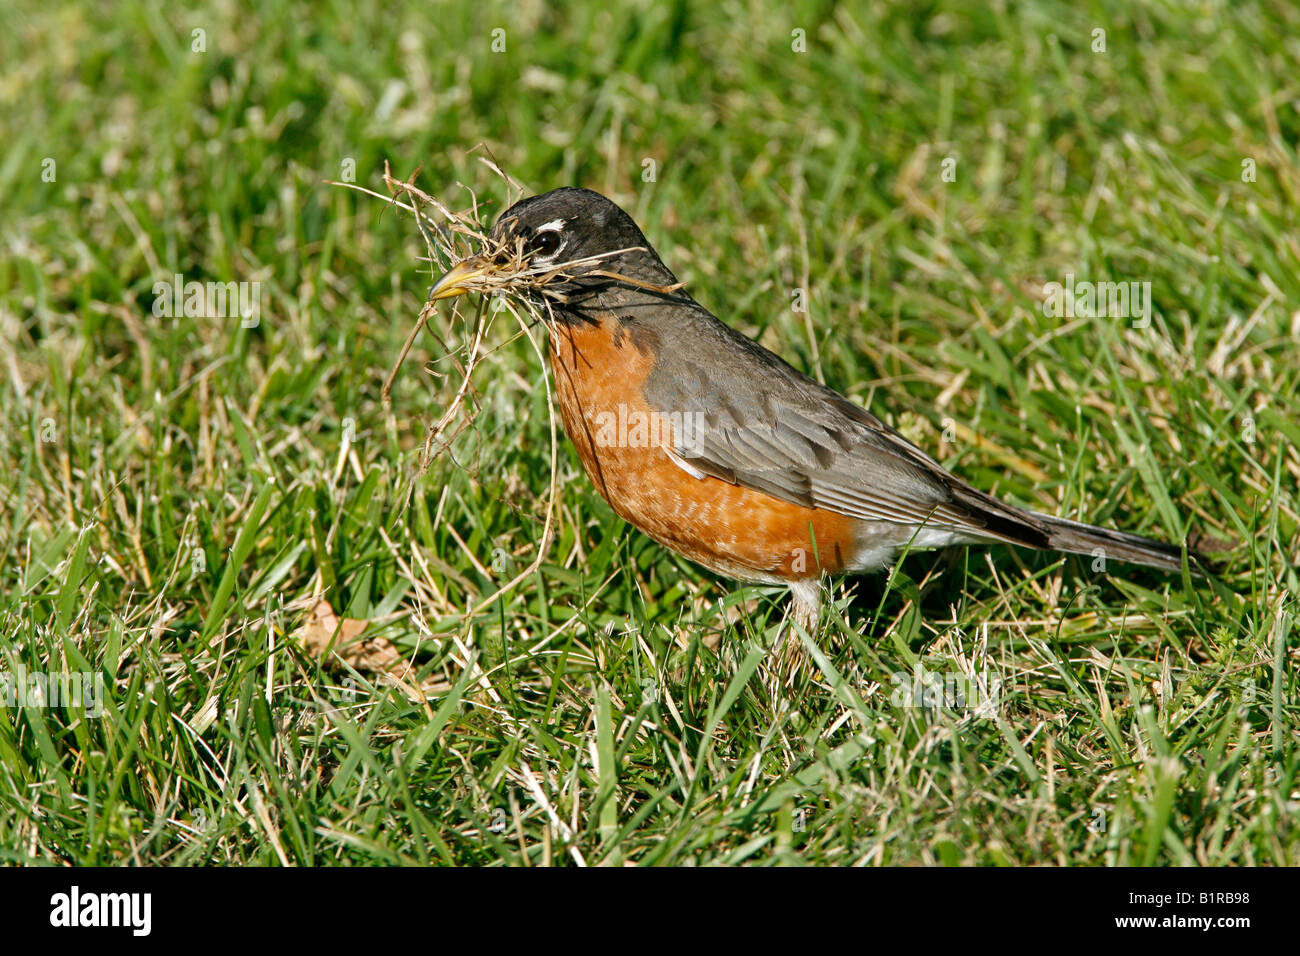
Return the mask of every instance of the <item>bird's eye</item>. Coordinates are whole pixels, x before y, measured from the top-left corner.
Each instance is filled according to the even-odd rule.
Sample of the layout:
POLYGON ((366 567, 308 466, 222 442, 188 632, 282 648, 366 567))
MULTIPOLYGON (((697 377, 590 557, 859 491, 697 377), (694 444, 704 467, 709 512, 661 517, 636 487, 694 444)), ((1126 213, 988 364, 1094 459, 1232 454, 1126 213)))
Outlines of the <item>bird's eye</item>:
POLYGON ((536 233, 531 244, 531 250, 534 254, 543 258, 549 258, 555 255, 562 245, 558 232, 553 230, 536 233))

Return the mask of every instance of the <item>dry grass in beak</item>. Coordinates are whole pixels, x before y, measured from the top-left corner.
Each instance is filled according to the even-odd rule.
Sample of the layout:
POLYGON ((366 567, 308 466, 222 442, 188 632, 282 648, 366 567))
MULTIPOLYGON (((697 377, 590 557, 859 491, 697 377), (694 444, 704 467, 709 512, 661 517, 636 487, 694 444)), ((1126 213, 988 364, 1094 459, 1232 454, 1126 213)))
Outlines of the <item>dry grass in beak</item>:
POLYGON ((513 297, 537 319, 544 319, 533 302, 564 302, 567 296, 556 286, 577 276, 604 278, 666 294, 681 288, 681 283, 664 286, 643 282, 608 270, 580 268, 632 251, 644 250, 644 247, 629 247, 540 267, 532 267, 522 239, 504 240, 488 237, 482 251, 459 262, 445 274, 431 292, 431 301, 466 294, 487 296, 502 295, 513 297))
MULTIPOLYGON (((529 566, 462 614, 467 622, 539 569, 554 539, 555 505, 558 487, 558 427, 553 397, 543 352, 532 330, 537 321, 545 319, 533 304, 514 293, 497 298, 502 308, 485 308, 486 295, 477 300, 465 345, 458 349, 449 348, 430 326, 430 330, 460 373, 460 382, 450 403, 428 431, 418 468, 406 491, 408 501, 417 479, 477 417, 478 403, 471 401, 466 415, 467 399, 477 396, 471 383, 476 367, 490 352, 482 347, 495 316, 502 310, 512 313, 537 355, 547 398, 550 430, 550 474, 543 531, 536 554, 529 566), (527 317, 518 310, 522 304, 527 317)), ((466 187, 472 200, 469 211, 455 212, 434 197, 415 186, 413 180, 396 180, 385 162, 384 182, 390 193, 389 197, 354 184, 334 182, 330 184, 360 191, 412 214, 425 242, 435 277, 477 257, 494 265, 493 274, 502 277, 481 286, 467 286, 464 290, 489 294, 507 286, 506 278, 529 272, 521 248, 510 249, 491 237, 481 216, 476 194, 466 187)), ((430 292, 384 384, 381 396, 387 417, 390 442, 396 447, 396 421, 391 408, 391 386, 415 339, 438 304, 430 292)), ((507 207, 522 197, 524 190, 488 158, 478 158, 506 184, 507 207)), ((453 301, 454 316, 459 315, 459 297, 453 301)), ((438 594, 438 588, 430 583, 428 594, 438 594)), ((475 555, 469 555, 476 565, 483 567, 475 555)))
MULTIPOLYGON (((386 196, 356 184, 333 182, 329 183, 370 195, 412 215, 425 243, 428 254, 426 259, 433 267, 435 277, 472 258, 475 252, 495 245, 481 215, 477 195, 469 188, 470 208, 458 213, 414 184, 414 173, 409 180, 397 180, 385 162, 384 182, 391 195, 386 196)), ((472 417, 462 421, 444 441, 443 435, 455 420, 472 389, 471 382, 474 369, 484 356, 482 345, 496 310, 484 310, 481 306, 475 310, 465 345, 458 349, 451 348, 430 328, 461 376, 461 382, 453 401, 430 430, 420 465, 422 474, 435 456, 434 445, 441 445, 441 450, 473 421, 472 417)), ((390 435, 396 431, 391 404, 391 388, 398 372, 419 333, 436 307, 436 299, 431 296, 420 311, 383 385, 381 399, 389 420, 390 435)), ((505 184, 509 203, 513 194, 523 195, 523 189, 492 162, 479 157, 505 184)))
MULTIPOLYGON (((600 277, 667 295, 681 288, 681 283, 664 286, 647 283, 609 270, 590 268, 600 261, 645 247, 630 247, 535 268, 520 237, 494 237, 481 215, 477 195, 469 188, 470 209, 458 213, 414 184, 414 173, 409 180, 397 180, 385 162, 384 182, 390 193, 388 197, 355 184, 331 182, 378 198, 412 214, 425 242, 429 261, 439 275, 384 384, 380 397, 388 417, 390 437, 395 437, 396 424, 391 409, 391 386, 414 341, 441 299, 472 295, 480 296, 462 363, 456 352, 439 339, 463 378, 454 400, 428 434, 420 467, 421 474, 435 456, 434 446, 440 444, 441 450, 473 420, 464 421, 443 439, 471 391, 471 377, 484 353, 481 346, 494 317, 504 306, 518 321, 525 332, 535 324, 550 320, 550 303, 566 301, 560 285, 580 273, 585 277, 600 277), (491 297, 499 305, 485 311, 482 303, 491 297)), ((506 185, 507 207, 522 198, 524 189, 488 158, 478 157, 506 185)), ((452 306, 459 316, 459 301, 452 306)))

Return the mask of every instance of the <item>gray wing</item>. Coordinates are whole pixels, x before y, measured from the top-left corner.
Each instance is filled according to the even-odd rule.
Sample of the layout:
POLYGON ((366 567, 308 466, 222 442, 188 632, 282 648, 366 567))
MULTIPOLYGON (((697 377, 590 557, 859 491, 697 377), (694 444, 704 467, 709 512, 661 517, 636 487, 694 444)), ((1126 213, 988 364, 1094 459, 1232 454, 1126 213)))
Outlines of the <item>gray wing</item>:
POLYGON ((947 528, 978 536, 1038 544, 1042 537, 1023 512, 970 488, 880 420, 833 391, 802 375, 776 356, 700 309, 686 331, 693 349, 662 350, 645 388, 648 401, 662 413, 681 416, 673 451, 691 469, 804 506, 821 508, 864 520, 947 528))

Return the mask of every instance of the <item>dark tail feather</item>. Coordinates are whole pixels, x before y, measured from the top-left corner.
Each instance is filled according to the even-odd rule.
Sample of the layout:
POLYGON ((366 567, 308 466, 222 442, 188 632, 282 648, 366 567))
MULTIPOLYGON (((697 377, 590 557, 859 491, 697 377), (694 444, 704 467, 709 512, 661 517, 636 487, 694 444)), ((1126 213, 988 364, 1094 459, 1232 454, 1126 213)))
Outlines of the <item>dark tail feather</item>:
MULTIPOLYGON (((1182 550, 1179 546, 1134 534, 1107 529, 1015 507, 967 486, 954 488, 954 496, 969 508, 973 516, 980 520, 982 528, 990 537, 1029 547, 1130 562, 1176 573, 1182 569, 1182 550)), ((1189 564, 1192 572, 1201 575, 1217 571, 1219 567, 1196 550, 1189 548, 1189 564)))
MULTIPOLYGON (((1172 572, 1180 572, 1182 565, 1182 549, 1178 546, 1137 535, 1093 526, 1033 512, 1032 516, 1047 534, 1047 546, 1052 549, 1081 555, 1100 556, 1106 560, 1117 559, 1172 572)), ((1191 568, 1196 571, 1196 553, 1189 554, 1191 568)))

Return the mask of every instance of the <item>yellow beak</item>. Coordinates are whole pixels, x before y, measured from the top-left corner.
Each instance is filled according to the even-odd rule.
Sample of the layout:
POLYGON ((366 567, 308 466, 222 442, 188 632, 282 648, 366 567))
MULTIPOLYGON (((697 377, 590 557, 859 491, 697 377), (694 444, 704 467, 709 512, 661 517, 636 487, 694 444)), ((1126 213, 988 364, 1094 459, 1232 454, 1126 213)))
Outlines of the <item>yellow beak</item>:
POLYGON ((464 287, 464 282, 491 272, 492 264, 484 261, 481 257, 474 256, 461 261, 442 276, 433 287, 430 294, 431 300, 438 300, 467 294, 470 290, 464 287))

